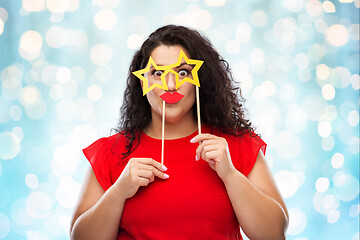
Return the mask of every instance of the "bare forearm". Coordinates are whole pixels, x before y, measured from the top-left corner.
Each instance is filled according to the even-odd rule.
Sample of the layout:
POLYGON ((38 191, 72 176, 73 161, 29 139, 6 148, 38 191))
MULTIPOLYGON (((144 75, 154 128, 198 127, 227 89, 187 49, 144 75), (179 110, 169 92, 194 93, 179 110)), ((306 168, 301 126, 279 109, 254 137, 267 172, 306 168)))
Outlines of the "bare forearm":
POLYGON ((125 203, 125 199, 121 198, 113 187, 110 187, 104 194, 95 205, 94 205, 80 216, 77 219, 75 223, 71 232, 71 239, 75 240, 79 240, 84 239, 89 240, 94 239, 98 240, 105 239, 115 239, 118 233, 120 221, 125 203))
POLYGON ((287 216, 279 203, 259 190, 243 175, 239 171, 231 176, 228 177, 224 182, 231 202, 239 223, 244 231, 250 239, 277 239, 275 240, 285 239, 285 232, 287 225, 287 216))

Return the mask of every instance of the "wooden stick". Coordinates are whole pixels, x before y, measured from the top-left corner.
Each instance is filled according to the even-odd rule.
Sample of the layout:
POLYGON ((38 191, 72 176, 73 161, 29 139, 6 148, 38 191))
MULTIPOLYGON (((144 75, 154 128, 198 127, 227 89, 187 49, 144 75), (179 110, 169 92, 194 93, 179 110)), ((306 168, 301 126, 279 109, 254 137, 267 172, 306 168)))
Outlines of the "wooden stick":
POLYGON ((161 157, 161 163, 163 166, 164 162, 164 138, 165 122, 165 101, 163 101, 163 107, 162 122, 162 142, 161 157))
POLYGON ((196 94, 197 108, 197 112, 198 128, 198 133, 201 134, 201 126, 200 111, 200 107, 199 88, 200 87, 196 86, 196 94))

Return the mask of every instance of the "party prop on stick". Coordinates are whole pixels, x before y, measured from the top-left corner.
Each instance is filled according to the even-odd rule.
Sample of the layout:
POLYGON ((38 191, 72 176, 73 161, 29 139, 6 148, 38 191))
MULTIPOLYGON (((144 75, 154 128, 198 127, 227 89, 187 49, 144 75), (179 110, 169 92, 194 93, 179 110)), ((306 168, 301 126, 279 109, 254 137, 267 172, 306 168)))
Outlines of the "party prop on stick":
POLYGON ((174 104, 180 101, 180 100, 185 96, 177 92, 169 93, 171 92, 166 92, 160 96, 163 100, 164 101, 169 104, 174 104))
POLYGON ((162 141, 161 156, 161 163, 163 166, 164 162, 164 139, 165 123, 165 102, 163 99, 163 105, 162 112, 163 110, 162 119, 162 141))
POLYGON ((142 86, 143 88, 143 96, 145 95, 152 90, 157 87, 166 90, 168 90, 168 87, 166 83, 165 77, 161 76, 161 79, 162 85, 161 85, 157 83, 153 83, 149 88, 148 80, 143 74, 149 73, 151 65, 152 66, 154 66, 155 70, 161 70, 163 71, 167 69, 167 66, 157 66, 153 59, 152 59, 150 55, 148 63, 146 67, 146 68, 133 72, 131 72, 143 82, 142 86))
POLYGON ((162 124, 162 147, 161 162, 163 165, 164 153, 164 139, 165 121, 165 103, 172 104, 174 104, 180 101, 180 100, 185 96, 177 92, 169 93, 171 92, 166 92, 160 96, 163 100, 163 105, 162 124))
MULTIPOLYGON (((142 85, 143 89, 143 96, 145 95, 152 90, 157 87, 166 90, 168 90, 164 74, 162 74, 161 79, 162 85, 161 85, 157 83, 153 83, 149 88, 149 83, 148 78, 144 77, 143 73, 144 74, 148 73, 150 70, 150 66, 154 66, 155 70, 161 70, 163 71, 167 69, 167 66, 157 66, 153 59, 152 59, 150 55, 146 68, 133 72, 133 74, 139 78, 143 83, 142 85)), ((163 164, 164 160, 164 140, 165 120, 165 102, 163 99, 163 104, 162 125, 162 139, 161 160, 161 164, 163 164)))
MULTIPOLYGON (((176 63, 166 66, 158 66, 150 56, 147 66, 143 69, 133 72, 133 74, 139 78, 143 83, 142 85, 143 89, 143 96, 152 90, 157 87, 168 91, 168 85, 167 87, 165 76, 170 72, 174 74, 176 83, 176 89, 186 82, 196 85, 197 116, 198 124, 198 131, 200 135, 201 133, 200 104, 199 93, 199 89, 200 85, 197 73, 204 61, 199 60, 189 59, 181 49, 176 63), (149 80, 143 75, 149 72, 151 66, 154 66, 155 70, 163 71, 160 78, 162 83, 162 85, 158 83, 154 83, 149 87, 149 80), (183 64, 194 65, 194 66, 191 72, 192 78, 186 77, 180 80, 178 72, 174 71, 173 68, 181 67, 183 64), (181 61, 184 59, 185 63, 181 61)), ((161 159, 161 163, 164 164, 164 143, 165 121, 165 110, 166 104, 175 104, 181 100, 184 96, 177 92, 166 92, 160 96, 163 100, 162 113, 162 140, 161 159)))
POLYGON ((197 108, 197 112, 198 128, 198 134, 201 134, 201 126, 200 111, 200 103, 199 92, 199 88, 200 87, 196 86, 196 94, 197 108))
POLYGON ((172 70, 172 68, 181 66, 182 64, 194 65, 194 66, 191 72, 192 78, 186 77, 179 81, 179 77, 176 78, 176 89, 178 89, 183 83, 188 82, 195 85, 196 87, 196 93, 197 111, 198 129, 198 133, 201 134, 201 126, 200 109, 200 105, 199 90, 200 84, 198 76, 198 71, 204 62, 200 60, 190 59, 186 56, 186 55, 181 49, 176 63, 169 65, 167 71, 169 71, 176 72, 172 70), (181 63, 184 58, 185 62, 186 63, 181 63))

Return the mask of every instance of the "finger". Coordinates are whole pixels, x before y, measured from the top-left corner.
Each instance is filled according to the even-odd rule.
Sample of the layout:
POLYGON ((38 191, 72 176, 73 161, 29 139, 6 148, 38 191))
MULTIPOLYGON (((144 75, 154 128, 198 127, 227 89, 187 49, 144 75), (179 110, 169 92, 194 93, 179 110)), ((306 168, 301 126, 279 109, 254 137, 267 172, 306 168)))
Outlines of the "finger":
POLYGON ((151 165, 140 163, 138 167, 139 169, 143 170, 152 171, 155 167, 151 165))
POLYGON ((146 171, 150 173, 154 176, 158 177, 162 179, 166 179, 169 178, 169 175, 164 173, 165 172, 163 172, 152 166, 149 165, 145 166, 144 164, 144 167, 148 168, 148 170, 144 170, 142 171, 146 171))
POLYGON ((206 140, 218 138, 217 136, 210 134, 200 134, 196 136, 190 140, 191 143, 195 143, 200 142, 206 140))
POLYGON ((216 150, 212 150, 214 151, 207 151, 204 155, 203 153, 202 159, 210 163, 211 162, 216 162, 217 160, 218 155, 218 151, 216 150))
MULTIPOLYGON (((202 155, 203 152, 205 147, 210 148, 210 146, 212 146, 211 148, 212 150, 215 145, 215 148, 218 144, 218 141, 214 139, 212 140, 206 140, 200 143, 197 149, 196 150, 196 157, 195 155, 196 160, 199 160, 202 155)), ((210 150, 209 148, 208 150, 210 150)))
POLYGON ((200 142, 206 140, 213 139, 217 138, 217 136, 210 134, 200 134, 196 136, 189 141, 192 143, 200 142))
POLYGON ((151 158, 138 158, 138 162, 141 163, 145 164, 150 165, 156 168, 160 171, 165 171, 168 169, 165 166, 151 158))
POLYGON ((137 174, 138 174, 139 177, 150 179, 149 180, 150 183, 153 182, 155 177, 154 178, 154 173, 152 171, 144 170, 138 170, 137 174))
POLYGON ((163 172, 158 170, 157 168, 153 167, 152 171, 153 175, 154 175, 159 178, 164 179, 168 179, 169 177, 169 175, 163 172))
POLYGON ((203 148, 205 144, 204 143, 200 143, 196 150, 195 158, 197 162, 201 157, 201 153, 202 155, 203 148))
POLYGON ((217 137, 216 139, 212 139, 204 140, 200 143, 207 145, 216 145, 220 144, 220 141, 217 137))
POLYGON ((213 160, 209 160, 208 162, 211 166, 215 166, 216 162, 213 160))
POLYGON ((162 179, 166 179, 170 176, 168 175, 163 172, 164 170, 161 171, 156 168, 155 167, 151 165, 143 164, 141 163, 138 167, 139 170, 142 170, 150 172, 155 176, 156 176, 162 179))
POLYGON ((148 186, 150 182, 148 178, 138 177, 137 180, 137 185, 139 186, 144 186, 142 187, 147 186, 148 186))
POLYGON ((219 146, 217 145, 205 145, 202 150, 201 154, 201 158, 204 159, 206 157, 206 153, 210 152, 211 151, 215 151, 219 149, 219 146))

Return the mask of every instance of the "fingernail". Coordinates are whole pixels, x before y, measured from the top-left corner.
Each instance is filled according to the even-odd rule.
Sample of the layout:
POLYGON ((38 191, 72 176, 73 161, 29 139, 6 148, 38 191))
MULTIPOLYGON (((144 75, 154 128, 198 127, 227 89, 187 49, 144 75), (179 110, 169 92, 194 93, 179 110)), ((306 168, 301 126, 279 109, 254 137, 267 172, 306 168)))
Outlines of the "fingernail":
POLYGON ((196 161, 198 161, 199 160, 197 154, 195 157, 196 161))
POLYGON ((170 177, 169 176, 168 174, 164 174, 164 176, 166 179, 170 177))
POLYGON ((162 168, 165 172, 167 169, 167 167, 163 165, 162 164, 162 168))
POLYGON ((191 139, 190 142, 193 143, 195 142, 195 137, 191 139))

